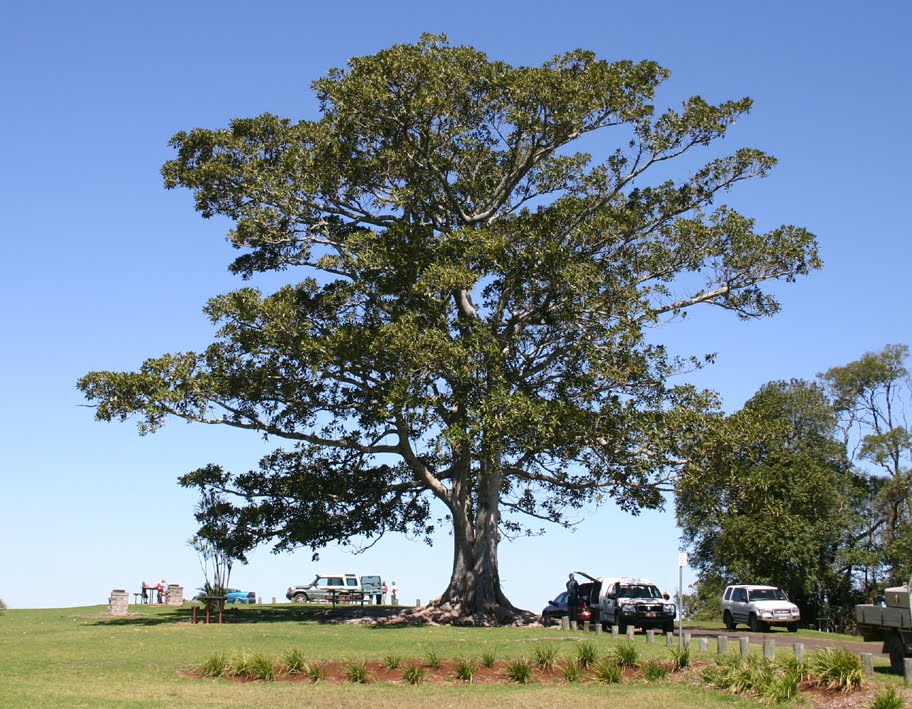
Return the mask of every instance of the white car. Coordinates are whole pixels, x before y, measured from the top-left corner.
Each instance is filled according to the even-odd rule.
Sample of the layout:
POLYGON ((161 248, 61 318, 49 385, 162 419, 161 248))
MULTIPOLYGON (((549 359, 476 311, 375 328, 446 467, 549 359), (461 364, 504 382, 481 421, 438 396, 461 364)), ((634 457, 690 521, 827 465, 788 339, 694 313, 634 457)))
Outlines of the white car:
POLYGON ((800 610, 795 604, 790 602, 784 591, 774 586, 756 585, 731 585, 725 589, 722 599, 723 622, 729 631, 733 631, 739 623, 748 625, 753 632, 767 632, 772 625, 785 626, 789 632, 797 632, 800 619, 800 610))

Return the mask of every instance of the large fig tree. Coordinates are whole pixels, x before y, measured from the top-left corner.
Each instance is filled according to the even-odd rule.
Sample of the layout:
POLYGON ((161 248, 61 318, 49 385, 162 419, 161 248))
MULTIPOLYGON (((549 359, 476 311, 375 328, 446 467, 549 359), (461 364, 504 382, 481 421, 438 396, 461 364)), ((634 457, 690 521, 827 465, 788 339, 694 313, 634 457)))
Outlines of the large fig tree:
POLYGON ((775 160, 756 149, 739 149, 701 165, 687 158, 688 173, 672 180, 669 162, 715 142, 751 107, 748 98, 712 105, 694 96, 678 110, 656 113, 653 94, 669 72, 652 62, 603 62, 587 51, 572 51, 536 67, 515 67, 437 36, 354 59, 314 83, 321 118, 295 121, 268 115, 232 121, 227 129, 180 132, 171 140, 177 156, 162 168, 166 186, 190 188, 203 217, 222 215, 234 222, 228 238, 241 252, 230 269, 245 278, 268 270, 288 273, 288 285, 269 295, 250 288, 215 297, 205 308, 219 332, 206 351, 151 358, 133 373, 91 372, 78 382, 100 420, 138 418, 141 433, 153 431, 171 417, 246 429, 284 443, 252 471, 229 472, 216 463, 184 476, 182 484, 236 495, 239 523, 251 544, 269 540, 284 549, 431 529, 436 498, 452 527, 453 559, 450 583, 433 605, 457 617, 506 620, 515 611, 498 584, 498 542, 543 521, 565 523, 567 510, 611 498, 628 510, 660 506, 686 442, 715 397, 669 380, 679 370, 704 364, 702 356, 680 360, 669 355, 652 328, 699 305, 721 307, 744 319, 774 314, 779 304, 759 286, 769 280, 789 280, 819 266, 813 235, 786 225, 760 234, 751 219, 714 202, 737 182, 766 174, 775 160))

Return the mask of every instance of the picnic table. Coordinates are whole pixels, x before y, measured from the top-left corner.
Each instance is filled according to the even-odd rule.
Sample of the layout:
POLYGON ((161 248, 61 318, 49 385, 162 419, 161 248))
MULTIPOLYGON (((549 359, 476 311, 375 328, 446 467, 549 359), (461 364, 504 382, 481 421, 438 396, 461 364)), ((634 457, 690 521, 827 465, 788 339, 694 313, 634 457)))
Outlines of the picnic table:
MULTIPOLYGON (((211 616, 217 614, 218 622, 220 625, 223 621, 224 606, 228 596, 199 596, 198 600, 204 604, 205 614, 205 621, 208 625, 211 616)), ((197 614, 198 607, 194 606, 192 612, 192 622, 196 623, 200 621, 197 614)))
POLYGON ((359 602, 363 606, 366 600, 364 592, 358 591, 353 591, 345 589, 338 590, 330 590, 328 593, 330 602, 331 602, 334 609, 337 603, 346 602, 352 603, 359 602))

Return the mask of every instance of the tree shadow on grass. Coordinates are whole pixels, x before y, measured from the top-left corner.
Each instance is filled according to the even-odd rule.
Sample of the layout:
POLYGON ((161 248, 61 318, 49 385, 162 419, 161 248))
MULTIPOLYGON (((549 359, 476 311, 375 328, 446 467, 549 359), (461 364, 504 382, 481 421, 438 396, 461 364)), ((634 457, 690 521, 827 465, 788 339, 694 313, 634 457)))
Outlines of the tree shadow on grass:
MULTIPOLYGON (((232 605, 225 608, 222 619, 224 624, 310 622, 332 624, 361 619, 379 620, 400 614, 404 608, 380 606, 339 606, 299 604, 276 605, 232 605)), ((119 626, 151 626, 180 623, 192 623, 193 605, 186 604, 180 607, 133 612, 126 616, 96 616, 93 625, 119 626)), ((197 605, 197 621, 204 624, 206 616, 204 606, 197 605)), ((402 624, 389 623, 374 627, 399 628, 402 624)), ((217 623, 217 614, 210 613, 210 624, 217 623)))

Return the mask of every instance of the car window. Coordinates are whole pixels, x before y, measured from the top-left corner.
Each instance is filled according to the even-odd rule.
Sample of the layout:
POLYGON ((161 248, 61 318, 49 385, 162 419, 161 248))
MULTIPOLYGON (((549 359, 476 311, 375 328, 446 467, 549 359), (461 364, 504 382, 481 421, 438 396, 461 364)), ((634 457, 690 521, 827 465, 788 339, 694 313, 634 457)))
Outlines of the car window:
POLYGON ((725 591, 724 596, 724 600, 730 600, 732 591, 732 587, 728 587, 725 591))
POLYGON ((358 584, 357 579, 352 578, 348 578, 347 577, 346 582, 348 586, 356 587, 358 584))
POLYGON ((554 600, 554 604, 557 605, 566 604, 567 602, 568 592, 563 592, 557 596, 554 600))
POLYGON ((734 602, 747 602, 748 597, 746 589, 742 588, 737 588, 734 593, 734 602))
POLYGON ((777 589, 754 589, 750 591, 750 598, 752 601, 775 600, 787 600, 786 595, 780 589, 776 588, 777 589))
POLYGON ((328 579, 328 585, 332 587, 339 587, 343 586, 343 580, 337 577, 332 579, 332 577, 328 579))
POLYGON ((624 598, 660 598, 661 594, 656 586, 637 584, 635 585, 620 585, 618 591, 618 596, 624 598))

